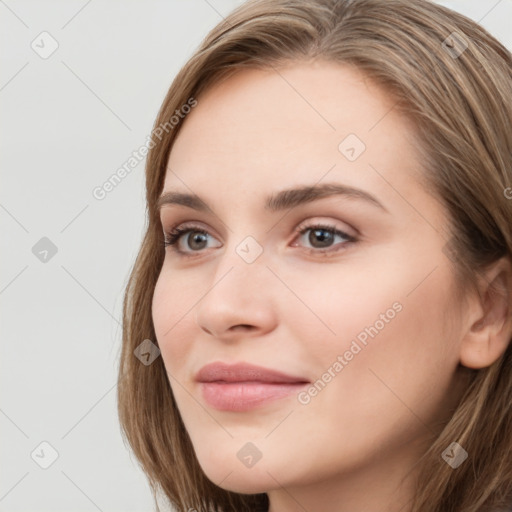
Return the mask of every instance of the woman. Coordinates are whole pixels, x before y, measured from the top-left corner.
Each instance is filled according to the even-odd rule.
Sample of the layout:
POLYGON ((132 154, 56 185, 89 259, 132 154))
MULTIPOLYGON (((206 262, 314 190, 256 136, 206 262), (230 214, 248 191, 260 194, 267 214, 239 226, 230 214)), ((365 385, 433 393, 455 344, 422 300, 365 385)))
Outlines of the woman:
POLYGON ((119 414, 124 433, 156 493, 160 490, 177 510, 351 511, 474 512, 505 510, 512 505, 512 307, 512 56, 501 44, 471 20, 425 0, 362 0, 344 1, 256 0, 242 5, 212 30, 172 83, 156 121, 146 171, 148 226, 125 295, 123 345, 119 377, 119 414))

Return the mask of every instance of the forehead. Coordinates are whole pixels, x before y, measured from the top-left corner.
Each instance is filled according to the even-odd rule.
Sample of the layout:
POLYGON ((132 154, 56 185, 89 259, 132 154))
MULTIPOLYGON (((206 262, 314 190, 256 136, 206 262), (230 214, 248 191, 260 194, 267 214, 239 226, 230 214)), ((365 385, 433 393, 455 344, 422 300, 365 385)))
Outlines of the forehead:
MULTIPOLYGON (((403 168, 413 169, 419 166, 411 135, 413 130, 408 121, 393 110, 394 101, 353 68, 329 62, 303 62, 268 70, 243 70, 210 88, 197 98, 198 104, 187 116, 170 154, 164 189, 192 190, 198 193, 222 183, 237 187, 238 192, 270 191, 294 185, 317 182, 328 175, 329 181, 338 180, 348 185, 371 188, 375 193, 386 188, 377 171, 395 179, 403 168)), ((409 181, 411 173, 402 173, 399 179, 409 181)))

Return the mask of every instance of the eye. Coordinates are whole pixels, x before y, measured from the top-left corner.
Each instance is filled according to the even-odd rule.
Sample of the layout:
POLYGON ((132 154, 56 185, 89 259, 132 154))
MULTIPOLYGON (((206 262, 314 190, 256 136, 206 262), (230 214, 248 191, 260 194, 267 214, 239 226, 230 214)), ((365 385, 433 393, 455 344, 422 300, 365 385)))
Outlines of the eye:
MULTIPOLYGON (((302 226, 297 229, 298 239, 303 239, 308 232, 312 232, 305 238, 312 247, 305 247, 306 251, 313 254, 336 253, 343 249, 331 249, 337 236, 341 241, 337 245, 343 246, 349 243, 357 241, 357 238, 342 231, 331 225, 321 224, 311 224, 313 225, 302 226)), ((172 229, 164 234, 164 247, 171 246, 173 251, 185 257, 193 257, 193 253, 200 254, 207 246, 208 240, 213 238, 207 231, 196 225, 182 225, 172 229), (189 247, 184 249, 180 244, 183 241, 189 247)), ((295 241, 291 246, 295 247, 298 245, 295 241)))
MULTIPOLYGON (((298 231, 300 236, 298 238, 303 240, 306 233, 310 232, 306 239, 308 243, 312 245, 312 247, 305 247, 308 252, 313 254, 336 253, 343 248, 331 249, 337 236, 342 242, 334 245, 344 246, 348 243, 357 242, 357 238, 338 229, 334 226, 325 224, 313 224, 299 227, 298 231)), ((297 246, 295 242, 292 246, 297 246)))
POLYGON ((176 227, 164 234, 164 247, 171 246, 176 253, 188 255, 189 251, 181 249, 180 245, 182 237, 192 250, 191 252, 198 252, 205 248, 205 246, 210 236, 208 232, 198 226, 192 225, 181 225, 183 226, 176 227))

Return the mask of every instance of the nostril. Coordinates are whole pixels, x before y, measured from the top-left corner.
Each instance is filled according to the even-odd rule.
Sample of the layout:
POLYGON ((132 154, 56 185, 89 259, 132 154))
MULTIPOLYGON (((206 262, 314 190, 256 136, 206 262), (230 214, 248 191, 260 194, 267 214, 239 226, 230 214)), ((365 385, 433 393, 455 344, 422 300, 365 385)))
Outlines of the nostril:
POLYGON ((240 328, 244 329, 242 330, 252 329, 253 327, 252 325, 246 324, 238 324, 240 325, 233 326, 232 329, 234 330, 238 330, 240 328))

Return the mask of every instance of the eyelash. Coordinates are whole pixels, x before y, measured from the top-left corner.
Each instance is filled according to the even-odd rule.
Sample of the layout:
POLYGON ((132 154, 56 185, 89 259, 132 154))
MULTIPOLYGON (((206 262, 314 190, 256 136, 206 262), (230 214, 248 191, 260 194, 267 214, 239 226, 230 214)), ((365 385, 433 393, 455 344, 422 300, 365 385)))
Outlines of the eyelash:
MULTIPOLYGON (((176 246, 183 235, 192 232, 208 236, 208 232, 198 226, 190 225, 183 225, 185 226, 175 227, 168 232, 164 233, 164 248, 172 247, 172 251, 183 257, 193 257, 201 254, 205 250, 188 252, 179 250, 176 246)), ((311 225, 302 226, 297 229, 297 236, 301 236, 309 231, 322 230, 326 231, 333 235, 338 235, 346 240, 342 245, 341 249, 334 249, 328 248, 324 249, 308 248, 304 249, 311 254, 329 256, 329 253, 339 253, 347 243, 357 242, 357 238, 339 230, 334 226, 326 224, 313 224, 311 225)))

